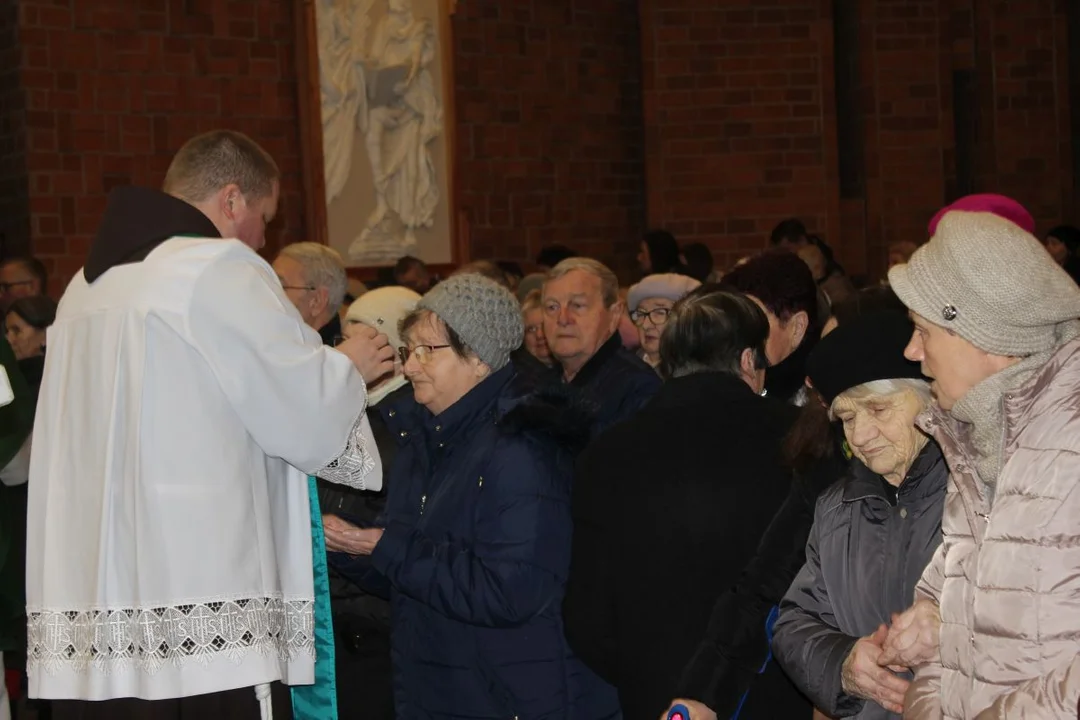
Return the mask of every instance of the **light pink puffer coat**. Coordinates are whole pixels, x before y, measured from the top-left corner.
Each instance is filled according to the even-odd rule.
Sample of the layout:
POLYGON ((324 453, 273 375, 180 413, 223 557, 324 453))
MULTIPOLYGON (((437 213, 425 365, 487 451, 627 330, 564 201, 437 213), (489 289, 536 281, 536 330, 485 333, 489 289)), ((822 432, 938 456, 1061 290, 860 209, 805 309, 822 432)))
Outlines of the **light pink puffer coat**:
POLYGON ((940 443, 951 470, 943 517, 943 542, 924 573, 915 595, 938 601, 942 621, 940 662, 919 668, 907 696, 905 720, 961 720, 1077 718, 1080 695, 1080 339, 1063 346, 1021 389, 1005 395, 1004 465, 997 482, 992 511, 973 469, 974 454, 966 429, 936 409, 920 417, 919 424, 940 443))

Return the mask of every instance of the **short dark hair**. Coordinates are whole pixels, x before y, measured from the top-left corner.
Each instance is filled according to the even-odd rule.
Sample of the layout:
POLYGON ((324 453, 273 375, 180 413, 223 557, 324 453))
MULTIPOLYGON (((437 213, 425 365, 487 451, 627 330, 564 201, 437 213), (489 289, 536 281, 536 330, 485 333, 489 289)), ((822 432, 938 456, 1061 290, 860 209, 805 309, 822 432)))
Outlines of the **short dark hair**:
POLYGON ((665 229, 651 229, 644 234, 643 241, 648 248, 651 266, 651 273, 658 274, 678 272, 680 268, 679 247, 678 242, 674 235, 665 229))
POLYGON ((800 220, 796 218, 788 218, 778 223, 773 229, 770 234, 770 245, 776 246, 786 241, 794 243, 800 240, 808 239, 808 233, 804 223, 800 220))
POLYGON ((202 202, 226 186, 235 184, 246 199, 260 199, 271 195, 274 183, 280 179, 280 170, 270 155, 252 139, 240 132, 229 130, 214 130, 197 136, 186 142, 175 155, 167 171, 163 185, 164 192, 193 203, 202 202))
POLYGON ((20 298, 14 301, 6 312, 15 314, 30 326, 38 330, 45 330, 54 323, 57 310, 57 302, 46 296, 41 295, 20 298))
POLYGON ((2 264, 3 266, 14 265, 20 266, 30 274, 40 285, 40 292, 44 295, 47 291, 47 282, 48 278, 47 269, 44 263, 36 257, 32 256, 20 256, 7 259, 2 264))
POLYGON ((834 305, 831 313, 839 325, 845 325, 863 314, 891 312, 905 316, 909 315, 907 308, 890 287, 868 287, 854 293, 834 305))
POLYGON ((682 253, 686 266, 685 270, 686 274, 704 283, 712 272, 714 267, 714 258, 712 252, 704 243, 694 242, 683 246, 682 253))
POLYGON ((519 263, 512 261, 497 261, 496 264, 502 272, 506 274, 506 276, 511 277, 523 278, 525 274, 522 269, 519 263))
POLYGON ((417 257, 406 255, 398 259, 393 268, 392 274, 395 280, 406 274, 411 270, 418 267, 426 270, 426 264, 417 257))
POLYGON ((564 245, 556 244, 546 246, 540 250, 535 261, 536 265, 550 268, 554 267, 564 260, 573 257, 577 257, 578 253, 564 245))
POLYGON ((445 335, 447 343, 455 355, 462 359, 468 359, 474 356, 474 353, 453 328, 446 323, 436 313, 424 308, 417 308, 406 315, 399 323, 399 334, 403 342, 407 332, 426 317, 430 317, 437 327, 441 328, 445 335))
POLYGON ((699 287, 675 304, 663 329, 660 344, 661 373, 666 377, 678 377, 699 372, 723 372, 738 376, 742 375, 741 357, 747 348, 753 352, 755 369, 764 369, 767 365, 765 346, 769 332, 769 323, 765 314, 752 300, 742 293, 726 291, 716 284, 707 284, 699 287))
POLYGON ((806 312, 809 322, 808 335, 819 326, 818 309, 818 288, 809 267, 795 253, 782 249, 775 249, 758 254, 729 272, 723 279, 723 285, 756 298, 784 323, 799 312, 806 312))

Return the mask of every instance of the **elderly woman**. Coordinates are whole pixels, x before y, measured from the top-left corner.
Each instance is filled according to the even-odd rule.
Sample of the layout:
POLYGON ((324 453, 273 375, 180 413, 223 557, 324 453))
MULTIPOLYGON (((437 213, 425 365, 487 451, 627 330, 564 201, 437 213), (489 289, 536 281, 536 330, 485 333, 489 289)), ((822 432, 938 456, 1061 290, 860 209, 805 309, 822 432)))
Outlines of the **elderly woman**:
MULTIPOLYGON (((349 579, 338 566, 346 557, 335 553, 351 553, 354 549, 347 543, 334 543, 340 536, 327 532, 327 548, 330 553, 329 576, 335 643, 336 670, 338 678, 363 677, 364 683, 337 682, 337 697, 340 718, 361 717, 372 720, 394 720, 394 712, 390 655, 390 604, 385 598, 365 592, 349 579)), ((343 323, 343 334, 349 338, 365 325, 386 334, 391 347, 398 348, 403 344, 398 331, 399 324, 416 306, 422 296, 404 286, 389 286, 366 292, 348 307, 343 323)), ((371 525, 385 509, 388 483, 379 491, 362 491, 319 480, 319 501, 326 530, 346 530, 357 525, 371 525)), ((381 407, 412 395, 399 361, 393 372, 369 385, 367 413, 386 477, 394 463, 398 440, 379 412, 381 407)))
POLYGON ((660 336, 669 314, 676 302, 702 283, 688 276, 672 273, 650 275, 630 288, 627 301, 630 317, 637 328, 641 348, 640 357, 649 365, 655 369, 660 365, 660 336))
POLYGON ((524 325, 524 341, 523 346, 528 353, 540 363, 548 368, 553 367, 554 361, 544 335, 542 293, 538 288, 529 293, 525 298, 522 304, 522 314, 524 325))
POLYGON ((930 404, 929 388, 916 365, 904 359, 903 350, 914 331, 910 319, 893 312, 865 315, 839 327, 821 340, 808 362, 809 379, 828 405, 831 416, 840 421, 853 458, 847 476, 824 492, 818 500, 803 567, 781 603, 772 646, 780 666, 821 711, 830 717, 899 718, 910 676, 905 668, 878 666, 891 615, 908 607, 920 576, 941 540, 941 521, 948 472, 938 446, 914 426, 916 416, 930 404))
POLYGON ((587 414, 577 415, 562 393, 556 398, 522 394, 508 355, 523 342, 521 308, 507 288, 476 274, 454 275, 428 292, 401 325, 403 367, 414 394, 383 411, 400 443, 388 477, 389 498, 378 528, 327 528, 328 541, 350 543, 354 554, 370 554, 370 570, 358 572, 360 581, 370 586, 385 579, 392 595, 392 653, 396 712, 399 718, 615 717, 619 711, 614 693, 572 656, 564 637, 560 606, 569 569, 571 524, 569 502, 573 452, 559 438, 583 437, 590 421, 587 414))

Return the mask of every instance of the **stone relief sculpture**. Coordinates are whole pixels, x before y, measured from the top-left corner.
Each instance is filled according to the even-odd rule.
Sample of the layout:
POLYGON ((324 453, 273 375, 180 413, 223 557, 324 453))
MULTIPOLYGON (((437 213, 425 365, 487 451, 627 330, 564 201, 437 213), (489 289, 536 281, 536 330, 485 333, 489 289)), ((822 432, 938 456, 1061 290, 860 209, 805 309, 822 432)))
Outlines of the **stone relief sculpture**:
POLYGON ((430 20, 414 16, 410 0, 388 0, 386 14, 377 21, 368 43, 374 0, 318 0, 317 13, 326 193, 328 204, 342 192, 350 173, 357 127, 363 135, 375 193, 375 207, 347 252, 350 259, 363 265, 391 262, 416 248, 415 229, 432 226, 440 196, 430 144, 442 133, 442 113, 430 67, 436 52, 436 32, 430 20))

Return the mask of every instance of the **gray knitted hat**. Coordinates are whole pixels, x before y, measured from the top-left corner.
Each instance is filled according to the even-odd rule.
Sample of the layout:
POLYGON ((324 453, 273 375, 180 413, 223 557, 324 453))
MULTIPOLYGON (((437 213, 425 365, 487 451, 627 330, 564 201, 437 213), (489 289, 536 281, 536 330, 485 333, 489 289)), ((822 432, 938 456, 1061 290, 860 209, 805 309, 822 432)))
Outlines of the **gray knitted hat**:
POLYGON ((507 364, 510 354, 522 344, 524 332, 521 309, 511 292, 496 282, 474 272, 454 275, 439 283, 422 297, 417 307, 431 311, 450 327, 477 356, 495 372, 507 364))
POLYGON ((1024 357, 1058 346, 1066 323, 1075 324, 1080 316, 1080 289, 1053 259, 1035 237, 1010 220, 988 212, 949 211, 942 217, 929 241, 914 253, 908 263, 891 268, 888 276, 891 287, 908 308, 933 323, 956 333, 977 347, 994 355, 1024 357))

